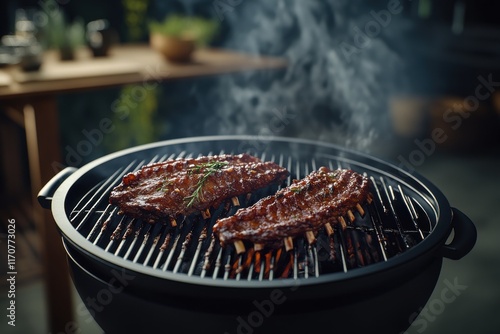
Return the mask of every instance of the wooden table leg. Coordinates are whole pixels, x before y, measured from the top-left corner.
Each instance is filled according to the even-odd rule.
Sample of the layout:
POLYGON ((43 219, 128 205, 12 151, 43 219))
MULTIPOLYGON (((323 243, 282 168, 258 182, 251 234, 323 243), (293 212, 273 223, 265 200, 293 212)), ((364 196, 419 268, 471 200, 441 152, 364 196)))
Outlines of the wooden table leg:
MULTIPOLYGON (((69 270, 64 249, 61 242, 61 237, 57 230, 50 211, 41 208, 34 198, 34 214, 41 241, 47 302, 49 331, 54 334, 59 333, 67 333, 66 328, 74 328, 72 294, 69 270)), ((25 125, 33 195, 36 196, 40 190, 56 173, 52 166, 54 162, 62 162, 61 157, 59 135, 59 121, 56 96, 44 96, 31 99, 28 104, 24 104, 22 108, 25 125)))

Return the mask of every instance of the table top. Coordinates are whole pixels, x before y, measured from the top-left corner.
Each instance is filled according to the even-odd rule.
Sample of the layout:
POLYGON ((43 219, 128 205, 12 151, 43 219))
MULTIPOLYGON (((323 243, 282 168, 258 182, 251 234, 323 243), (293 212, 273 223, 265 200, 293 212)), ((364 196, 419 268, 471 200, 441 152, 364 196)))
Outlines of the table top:
POLYGON ((170 63, 160 54, 152 49, 146 44, 139 45, 122 45, 116 46, 111 49, 108 57, 94 58, 87 48, 78 49, 75 60, 69 61, 60 61, 56 51, 46 51, 41 69, 34 72, 23 72, 18 66, 14 66, 0 70, 0 99, 27 98, 38 95, 56 94, 65 92, 78 91, 130 84, 153 82, 159 83, 170 80, 254 70, 277 69, 286 67, 286 62, 283 58, 253 56, 222 49, 200 49, 195 51, 192 61, 187 63, 170 63))

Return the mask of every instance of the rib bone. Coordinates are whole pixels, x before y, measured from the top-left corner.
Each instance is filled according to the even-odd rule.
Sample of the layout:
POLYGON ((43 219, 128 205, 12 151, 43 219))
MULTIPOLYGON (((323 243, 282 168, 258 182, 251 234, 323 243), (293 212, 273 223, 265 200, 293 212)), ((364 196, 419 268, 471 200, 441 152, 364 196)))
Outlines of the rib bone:
POLYGON ((234 244, 236 251, 237 254, 241 254, 245 252, 245 247, 242 241, 240 240, 236 240, 234 243, 234 244))

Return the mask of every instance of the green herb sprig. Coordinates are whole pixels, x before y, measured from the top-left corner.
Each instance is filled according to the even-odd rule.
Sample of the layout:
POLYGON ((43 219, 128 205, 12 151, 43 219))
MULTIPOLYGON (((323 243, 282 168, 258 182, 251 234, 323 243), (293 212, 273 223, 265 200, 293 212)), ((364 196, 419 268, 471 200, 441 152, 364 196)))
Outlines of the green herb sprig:
POLYGON ((202 195, 202 188, 207 179, 213 174, 229 164, 227 161, 218 161, 214 162, 209 162, 205 163, 192 167, 189 171, 190 174, 197 174, 203 171, 203 175, 198 181, 195 189, 191 195, 184 198, 187 203, 187 208, 191 207, 197 199, 198 200, 202 195))

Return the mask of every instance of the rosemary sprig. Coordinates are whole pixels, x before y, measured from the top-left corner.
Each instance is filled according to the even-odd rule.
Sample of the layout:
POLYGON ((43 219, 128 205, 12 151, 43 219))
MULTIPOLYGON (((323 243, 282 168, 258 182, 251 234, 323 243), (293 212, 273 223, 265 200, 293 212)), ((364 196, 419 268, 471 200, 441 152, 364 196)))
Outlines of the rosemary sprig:
POLYGON ((169 188, 169 187, 173 185, 173 182, 167 179, 163 182, 163 183, 158 189, 157 187, 157 192, 167 192, 169 188))
POLYGON ((185 201, 187 201, 187 208, 191 207, 197 199, 198 200, 202 195, 202 188, 204 184, 209 177, 216 172, 229 164, 227 161, 218 161, 214 162, 209 162, 205 163, 192 167, 189 171, 190 174, 197 174, 203 172, 202 177, 198 181, 195 189, 191 195, 184 198, 185 201))

